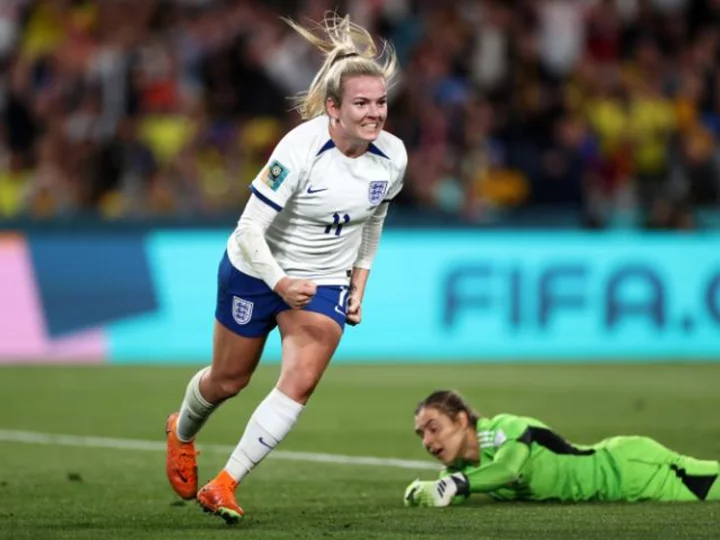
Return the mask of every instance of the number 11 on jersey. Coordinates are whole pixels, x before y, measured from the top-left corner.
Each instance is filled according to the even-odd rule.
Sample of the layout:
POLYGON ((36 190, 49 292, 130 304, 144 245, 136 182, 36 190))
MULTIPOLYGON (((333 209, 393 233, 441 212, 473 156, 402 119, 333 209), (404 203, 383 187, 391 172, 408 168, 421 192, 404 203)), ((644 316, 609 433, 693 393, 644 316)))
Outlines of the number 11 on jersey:
POLYGON ((340 236, 343 226, 349 222, 351 218, 348 214, 345 214, 341 217, 339 213, 333 213, 333 223, 326 226, 325 230, 325 234, 331 234, 334 228, 334 232, 335 236, 340 236), (341 218, 343 219, 341 223, 341 218))

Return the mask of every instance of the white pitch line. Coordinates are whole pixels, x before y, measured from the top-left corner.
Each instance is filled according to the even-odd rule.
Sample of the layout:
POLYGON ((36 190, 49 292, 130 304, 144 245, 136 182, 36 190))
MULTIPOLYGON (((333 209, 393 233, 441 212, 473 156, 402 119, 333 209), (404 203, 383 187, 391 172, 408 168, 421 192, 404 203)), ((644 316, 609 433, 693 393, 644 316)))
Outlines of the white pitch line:
MULTIPOLYGON (((95 448, 105 448, 123 450, 154 451, 165 451, 165 442, 143 440, 55 434, 10 430, 0 430, 0 442, 26 443, 31 444, 95 448)), ((354 456, 275 450, 268 457, 284 460, 351 465, 388 467, 410 469, 426 469, 439 470, 439 466, 427 461, 361 456, 354 456)), ((229 454, 235 447, 225 445, 198 445, 197 449, 205 452, 229 454)))

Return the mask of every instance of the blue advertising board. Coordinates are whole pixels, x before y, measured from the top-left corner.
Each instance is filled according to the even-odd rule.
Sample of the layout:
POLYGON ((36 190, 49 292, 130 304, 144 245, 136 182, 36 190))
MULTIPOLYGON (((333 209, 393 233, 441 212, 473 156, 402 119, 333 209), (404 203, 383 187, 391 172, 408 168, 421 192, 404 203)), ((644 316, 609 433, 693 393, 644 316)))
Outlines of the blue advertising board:
MULTIPOLYGON (((555 232, 509 233, 474 231, 388 231, 384 234, 363 307, 363 324, 346 330, 335 361, 387 362, 504 361, 571 361, 713 360, 720 359, 720 234, 559 233, 555 232)), ((108 324, 108 355, 111 362, 196 362, 210 359, 217 269, 227 238, 226 232, 158 232, 149 234, 144 242, 154 291, 154 310, 108 324)), ((269 341, 264 361, 278 361, 281 354, 277 332, 269 341)))

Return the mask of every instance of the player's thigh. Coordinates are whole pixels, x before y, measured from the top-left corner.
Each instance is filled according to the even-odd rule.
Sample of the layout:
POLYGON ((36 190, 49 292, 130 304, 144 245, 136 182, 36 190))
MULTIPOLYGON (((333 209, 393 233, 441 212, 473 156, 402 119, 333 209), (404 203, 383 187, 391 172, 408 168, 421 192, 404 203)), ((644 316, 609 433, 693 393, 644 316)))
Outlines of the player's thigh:
POLYGON ((277 386, 284 394, 301 403, 306 403, 318 383, 337 348, 342 336, 342 328, 332 318, 320 313, 304 310, 285 310, 278 314, 277 319, 282 338, 282 361, 281 374, 277 386))
POLYGON ((622 490, 626 500, 681 501, 690 501, 702 498, 698 493, 703 491, 702 483, 717 470, 713 462, 698 460, 688 456, 684 456, 666 447, 652 438, 641 436, 622 436, 608 439, 606 447, 610 452, 622 479, 622 490))
POLYGON ((255 370, 263 352, 267 336, 251 337, 242 336, 232 331, 216 320, 214 326, 212 366, 211 371, 213 377, 225 379, 249 378, 255 370))
POLYGON ((243 388, 254 371, 261 357, 268 333, 276 326, 275 315, 282 300, 262 280, 244 274, 232 265, 226 252, 219 266, 213 349, 213 358, 209 384, 223 387, 226 392, 232 394, 243 388))
POLYGON ((621 461, 636 462, 659 465, 676 463, 682 456, 666 447, 654 439, 644 436, 618 436, 607 440, 606 448, 610 449, 613 456, 621 461))

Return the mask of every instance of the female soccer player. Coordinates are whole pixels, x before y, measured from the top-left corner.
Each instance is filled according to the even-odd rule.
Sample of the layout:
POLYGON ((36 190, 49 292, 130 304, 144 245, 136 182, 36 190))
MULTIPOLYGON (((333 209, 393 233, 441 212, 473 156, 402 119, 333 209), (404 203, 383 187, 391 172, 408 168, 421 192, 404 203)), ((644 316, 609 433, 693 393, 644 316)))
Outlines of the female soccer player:
POLYGON ((450 391, 437 391, 419 403, 415 413, 415 428, 427 451, 446 466, 439 481, 413 481, 405 491, 405 506, 446 506, 464 501, 471 493, 486 493, 498 500, 613 501, 683 501, 720 500, 720 462, 700 460, 673 452, 652 439, 638 436, 611 437, 591 446, 572 445, 538 420, 503 413, 492 418, 481 418, 457 393, 450 391))
POLYGON ((330 15, 315 33, 289 20, 284 21, 325 54, 325 60, 307 92, 298 98, 298 110, 305 121, 286 135, 276 147, 267 164, 251 184, 252 192, 219 266, 212 363, 192 377, 179 411, 168 417, 166 474, 174 490, 185 499, 195 498, 206 511, 219 515, 228 523, 235 523, 244 515, 235 498, 236 485, 286 437, 298 419, 338 346, 345 324, 355 325, 361 322, 361 306, 371 265, 375 256, 389 201, 400 192, 408 156, 401 140, 382 130, 387 116, 387 86, 396 69, 396 56, 388 45, 380 52, 369 33, 348 19, 330 15), (198 492, 195 437, 209 416, 223 401, 236 395, 247 385, 261 357, 267 336, 278 325, 282 341, 282 366, 276 386, 256 408, 224 469, 198 492))

